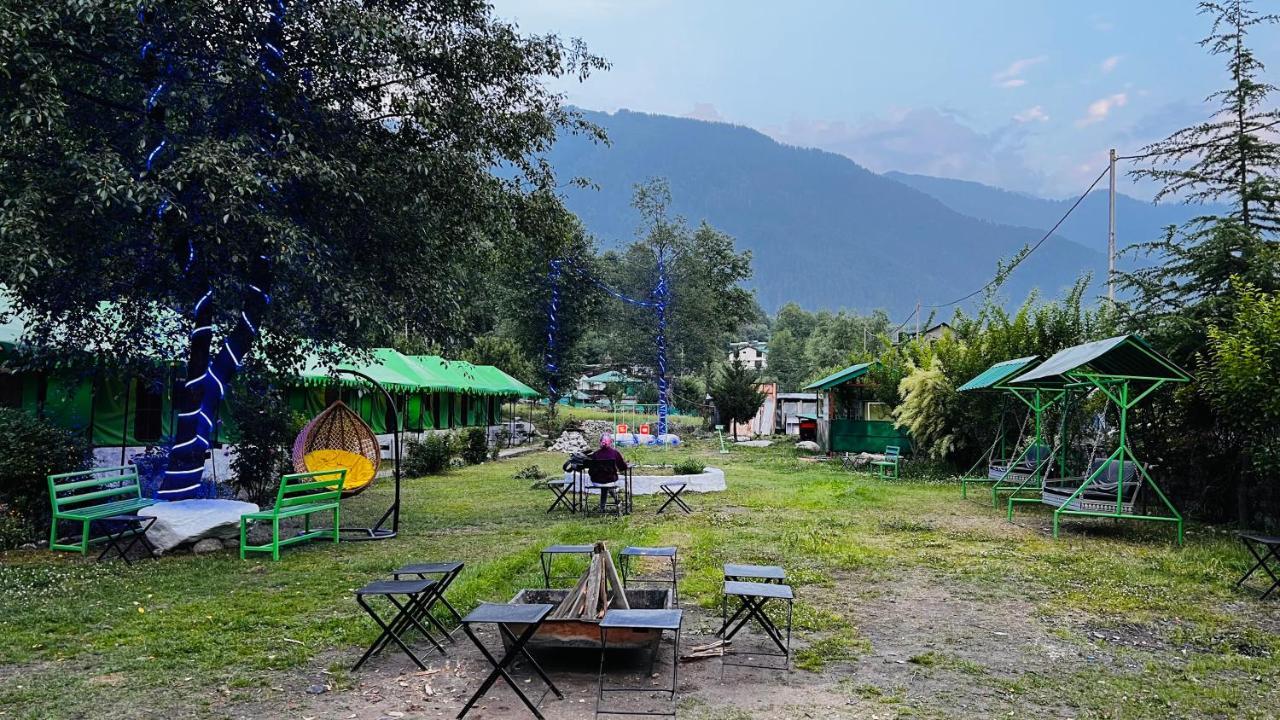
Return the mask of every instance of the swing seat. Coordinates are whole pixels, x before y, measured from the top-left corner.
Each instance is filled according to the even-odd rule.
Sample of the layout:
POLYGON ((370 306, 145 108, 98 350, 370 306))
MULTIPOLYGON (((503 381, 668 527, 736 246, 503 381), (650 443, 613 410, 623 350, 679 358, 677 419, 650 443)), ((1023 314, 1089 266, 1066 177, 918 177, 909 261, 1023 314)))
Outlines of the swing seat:
POLYGON ((1043 445, 1035 445, 1030 448, 1020 461, 1014 462, 1015 458, 1000 459, 992 460, 989 465, 988 478, 993 481, 1018 482, 1024 482, 1036 472, 1052 455, 1052 451, 1050 447, 1043 445))
POLYGON ((1042 490, 1042 502, 1047 505, 1085 512, 1116 513, 1117 490, 1120 492, 1120 514, 1134 514, 1137 497, 1142 483, 1137 464, 1131 461, 1124 462, 1124 479, 1119 478, 1119 463, 1103 458, 1094 458, 1085 476, 1062 478, 1046 482, 1042 490), (1072 496, 1099 468, 1104 468, 1093 481, 1072 500, 1072 496))

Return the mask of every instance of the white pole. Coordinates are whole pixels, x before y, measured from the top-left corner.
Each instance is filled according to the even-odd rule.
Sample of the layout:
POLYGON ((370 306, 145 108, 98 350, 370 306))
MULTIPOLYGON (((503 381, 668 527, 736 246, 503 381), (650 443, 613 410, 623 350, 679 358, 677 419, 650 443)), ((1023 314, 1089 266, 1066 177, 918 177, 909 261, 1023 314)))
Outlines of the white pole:
POLYGON ((1116 242, 1116 151, 1113 147, 1109 152, 1109 213, 1108 236, 1108 299, 1114 303, 1114 286, 1116 242))

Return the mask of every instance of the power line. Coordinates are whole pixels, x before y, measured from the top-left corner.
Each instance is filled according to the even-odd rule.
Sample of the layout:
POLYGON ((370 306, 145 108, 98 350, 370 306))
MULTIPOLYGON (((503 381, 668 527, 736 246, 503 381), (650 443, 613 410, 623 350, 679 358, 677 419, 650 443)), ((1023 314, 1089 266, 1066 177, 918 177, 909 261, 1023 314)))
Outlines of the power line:
POLYGON ((944 303, 923 305, 922 307, 932 309, 939 309, 959 304, 980 294, 999 283, 1041 246, 1048 240, 1094 189, 1103 177, 1107 175, 1108 169, 1103 169, 1087 188, 1055 223, 1028 251, 1024 253, 1006 269, 980 288, 960 298, 944 303))

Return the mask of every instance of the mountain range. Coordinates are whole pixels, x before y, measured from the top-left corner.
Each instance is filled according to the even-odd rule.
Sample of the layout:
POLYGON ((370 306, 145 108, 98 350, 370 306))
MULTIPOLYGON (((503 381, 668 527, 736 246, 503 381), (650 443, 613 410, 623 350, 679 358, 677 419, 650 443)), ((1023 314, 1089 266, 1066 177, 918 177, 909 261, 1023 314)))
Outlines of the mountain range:
MULTIPOLYGON (((579 135, 562 138, 546 155, 562 181, 582 177, 592 185, 565 189, 565 202, 605 248, 633 241, 640 218, 630 204, 634 186, 656 176, 668 179, 672 196, 672 212, 694 223, 704 221, 735 237, 738 247, 753 252, 753 285, 762 306, 771 312, 790 300, 808 308, 886 310, 894 317, 905 317, 917 303, 940 304, 962 297, 990 281, 999 260, 1039 241, 1071 202, 1041 199, 969 182, 894 173, 880 175, 839 154, 781 144, 757 131, 736 125, 619 110, 613 114, 582 110, 586 118, 605 129, 610 143, 601 145, 579 135)), ((1106 268, 1106 198, 1090 197, 1071 218, 1014 272, 1000 292, 1005 301, 1018 303, 1033 289, 1055 296, 1084 273, 1093 273, 1097 293, 1106 268)), ((1137 236, 1195 213, 1183 208, 1167 208, 1124 197, 1119 226, 1137 236)))

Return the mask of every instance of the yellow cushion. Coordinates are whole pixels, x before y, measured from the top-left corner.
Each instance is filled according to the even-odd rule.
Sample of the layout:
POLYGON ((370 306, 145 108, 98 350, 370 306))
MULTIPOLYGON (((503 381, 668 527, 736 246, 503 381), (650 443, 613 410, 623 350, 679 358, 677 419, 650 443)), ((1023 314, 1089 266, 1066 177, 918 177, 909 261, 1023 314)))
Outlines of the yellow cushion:
POLYGON ((368 458, 358 454, 338 449, 319 449, 306 454, 303 461, 308 472, 345 468, 347 472, 343 487, 345 493, 357 491, 371 482, 375 474, 375 468, 368 458))

